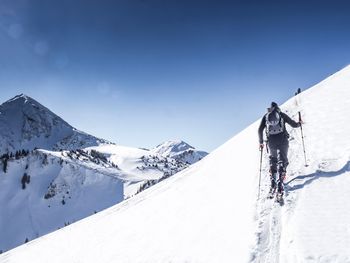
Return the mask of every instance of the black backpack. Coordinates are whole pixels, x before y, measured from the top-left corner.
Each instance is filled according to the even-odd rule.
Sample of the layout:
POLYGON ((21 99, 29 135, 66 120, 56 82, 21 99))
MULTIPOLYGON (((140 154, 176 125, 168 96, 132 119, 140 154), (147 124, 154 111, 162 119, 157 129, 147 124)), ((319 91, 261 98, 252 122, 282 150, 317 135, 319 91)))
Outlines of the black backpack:
POLYGON ((283 117, 282 119, 281 113, 280 111, 275 109, 271 112, 267 113, 265 117, 266 119, 266 132, 268 136, 271 135, 275 135, 284 132, 285 127, 283 117))

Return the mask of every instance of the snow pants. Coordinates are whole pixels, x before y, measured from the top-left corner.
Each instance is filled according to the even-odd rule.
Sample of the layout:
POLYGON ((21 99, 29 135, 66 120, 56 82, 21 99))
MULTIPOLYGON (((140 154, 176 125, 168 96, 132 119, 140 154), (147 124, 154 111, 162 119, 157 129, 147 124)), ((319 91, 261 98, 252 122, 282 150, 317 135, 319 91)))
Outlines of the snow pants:
POLYGON ((269 157, 270 162, 271 184, 272 187, 276 187, 276 174, 278 174, 279 183, 278 187, 281 192, 282 188, 282 184, 283 178, 281 177, 285 176, 286 169, 289 163, 288 160, 288 156, 287 158, 289 145, 288 139, 284 140, 283 140, 279 143, 268 143, 270 156, 269 157))

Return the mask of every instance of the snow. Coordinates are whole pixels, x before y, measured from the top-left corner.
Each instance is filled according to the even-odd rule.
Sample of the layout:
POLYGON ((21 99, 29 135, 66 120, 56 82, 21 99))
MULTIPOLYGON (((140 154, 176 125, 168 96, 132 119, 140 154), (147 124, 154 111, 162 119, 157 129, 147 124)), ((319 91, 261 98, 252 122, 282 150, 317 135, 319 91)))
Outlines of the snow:
MULTIPOLYGON (((191 164, 196 162, 199 158, 194 158, 191 163, 183 162, 183 159, 177 158, 168 154, 161 154, 153 149, 149 150, 111 144, 85 148, 88 150, 95 150, 102 153, 122 171, 117 177, 124 181, 124 193, 126 199, 133 196, 138 193, 139 189, 143 187, 148 181, 159 181, 166 175, 172 175, 186 168, 191 164)), ((194 156, 198 157, 200 152, 192 147, 190 152, 181 151, 182 157, 186 157, 188 159, 194 156)), ((168 150, 170 147, 165 146, 162 148, 168 150)), ((181 143, 188 145, 184 142, 181 143)))
MULTIPOLYGON (((253 228, 254 200, 255 194, 252 177, 243 176, 245 167, 241 167, 234 172, 230 169, 234 159, 242 161, 246 158, 236 151, 232 150, 245 144, 251 149, 256 148, 256 141, 247 142, 247 138, 257 134, 253 126, 249 131, 241 134, 200 162, 118 205, 69 226, 50 235, 43 237, 46 243, 45 247, 34 245, 41 243, 41 238, 11 251, 14 252, 18 249, 29 252, 29 244, 34 244, 33 248, 39 249, 34 252, 36 262, 48 260, 43 252, 38 254, 38 251, 50 251, 50 262, 61 262, 66 260, 70 262, 166 262, 172 261, 181 262, 193 260, 197 261, 222 262, 229 256, 238 260, 249 257, 249 251, 245 248, 254 241, 253 228), (243 185, 249 185, 250 192, 240 187, 237 191, 233 191, 238 176, 243 185), (238 202, 244 194, 246 202, 238 202), (230 199, 236 202, 223 202, 230 199), (227 235, 235 237, 228 240, 227 235), (59 237, 55 238, 56 233, 59 237)), ((32 257, 21 253, 14 253, 19 256, 18 261, 32 257)), ((251 167, 249 172, 254 173, 255 169, 251 167)))
POLYGON ((174 141, 170 140, 163 143, 154 148, 153 151, 158 152, 156 153, 162 154, 169 155, 184 151, 189 149, 193 149, 193 147, 186 143, 180 140, 176 140, 174 141))
POLYGON ((185 142, 181 140, 171 140, 164 142, 153 149, 150 151, 156 154, 159 154, 164 157, 169 157, 183 162, 192 164, 200 160, 205 157, 208 153, 203 151, 199 151, 197 150, 193 147, 185 142))
POLYGON ((132 171, 136 168, 135 166, 135 162, 139 160, 142 156, 149 155, 149 151, 141 149, 130 147, 118 145, 104 145, 97 147, 91 147, 86 149, 94 149, 108 156, 109 156, 110 160, 117 164, 119 168, 120 168, 128 172, 132 171))
POLYGON ((347 163, 341 170, 334 172, 310 174, 294 187, 305 187, 304 193, 301 193, 298 199, 298 203, 293 214, 288 219, 288 225, 291 225, 286 230, 285 236, 281 245, 283 246, 281 258, 285 258, 285 262, 302 262, 307 260, 310 262, 349 262, 350 226, 350 206, 347 201, 349 197, 349 188, 350 182, 349 163, 347 163), (337 194, 333 193, 337 190, 337 194))
POLYGON ((102 167, 89 162, 84 162, 70 159, 58 153, 41 150, 37 150, 25 157, 9 160, 6 174, 1 168, 0 175, 0 205, 1 209, 0 224, 0 250, 7 250, 24 243, 26 238, 31 240, 65 226, 65 224, 71 223, 109 207, 123 200, 123 182, 117 178, 115 169, 102 167), (24 173, 30 175, 30 183, 26 184, 26 188, 22 189, 21 179, 24 173), (53 196, 48 198, 43 197, 48 193, 51 187, 53 196))
POLYGON ((2 207, 2 217, 0 217, 0 231, 4 239, 0 241, 0 251, 6 251, 22 244, 27 237, 29 241, 62 227, 67 223, 71 223, 116 204, 136 194, 143 185, 151 180, 153 184, 162 179, 165 172, 171 175, 189 166, 160 156, 143 157, 150 155, 150 151, 111 144, 86 148, 78 151, 61 151, 57 152, 41 149, 33 151, 27 156, 22 156, 17 160, 14 156, 7 161, 7 170, 4 174, 2 161, 0 175, 0 207, 2 207), (26 184, 26 189, 22 190, 21 179, 25 173, 31 176, 31 183, 26 184), (106 159, 95 160, 91 154, 93 150, 103 154, 106 159), (144 167, 147 160, 152 161, 149 166, 142 169, 136 167, 144 167), (18 221, 13 221, 12 217, 19 217, 18 221), (164 167, 165 159, 168 166, 164 167), (155 163, 157 168, 152 167, 155 163), (44 198, 51 195, 52 197, 44 198))
POLYGON ((16 248, 0 256, 0 262, 160 262, 287 262, 350 262, 350 208, 346 201, 350 199, 350 135, 350 125, 347 115, 350 110, 350 67, 347 67, 282 105, 282 110, 296 120, 300 109, 304 122, 305 143, 308 167, 304 166, 300 129, 290 129, 290 149, 289 154, 290 164, 287 171, 285 205, 281 206, 273 200, 266 199, 269 185, 267 152, 264 152, 260 197, 257 201, 258 187, 259 156, 257 130, 260 119, 200 161, 179 173, 131 198, 99 213, 55 232, 16 248))
MULTIPOLYGON (((78 220, 116 204, 151 186, 164 178, 184 169, 189 165, 150 151, 116 145, 77 130, 48 109, 33 99, 25 95, 20 94, 0 105, 0 149, 1 153, 0 192, 0 205, 1 209, 0 224, 0 251, 6 251, 22 244, 27 239, 32 240, 78 220), (20 150, 32 150, 36 148, 43 148, 31 152, 28 156, 14 157, 4 157, 3 153, 14 154, 20 150), (25 184, 26 189, 22 189, 21 181, 24 174, 30 175, 31 180, 30 184, 25 184), (92 154, 92 150, 102 153, 106 158, 95 160, 92 154), (3 171, 7 161, 7 172, 3 171)), ((192 154, 197 151, 193 149, 192 154)))

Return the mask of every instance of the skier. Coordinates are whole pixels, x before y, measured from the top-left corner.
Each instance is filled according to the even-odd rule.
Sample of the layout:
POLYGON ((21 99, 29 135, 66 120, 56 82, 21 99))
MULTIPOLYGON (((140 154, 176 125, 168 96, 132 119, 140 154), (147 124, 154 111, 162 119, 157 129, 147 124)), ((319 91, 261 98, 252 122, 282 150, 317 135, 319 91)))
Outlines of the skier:
POLYGON ((293 121, 289 116, 281 111, 276 102, 272 102, 270 108, 268 108, 268 112, 264 115, 262 119, 258 131, 260 147, 261 152, 264 146, 263 141, 263 132, 266 128, 267 142, 268 142, 270 170, 270 176, 271 182, 270 195, 271 199, 276 190, 276 186, 278 189, 278 193, 281 197, 283 194, 283 181, 286 175, 286 169, 288 165, 288 158, 287 158, 289 143, 288 141, 289 135, 285 127, 285 123, 287 123, 294 128, 300 127, 302 123, 301 121, 297 122, 293 121), (276 180, 278 175, 278 186, 276 180))

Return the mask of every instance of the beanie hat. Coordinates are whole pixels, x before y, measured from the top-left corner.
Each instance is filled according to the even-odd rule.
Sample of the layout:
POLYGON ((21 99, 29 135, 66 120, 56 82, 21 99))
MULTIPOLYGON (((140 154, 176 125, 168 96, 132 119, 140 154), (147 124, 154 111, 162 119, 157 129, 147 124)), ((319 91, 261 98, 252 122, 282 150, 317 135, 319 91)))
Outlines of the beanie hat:
POLYGON ((279 107, 277 106, 279 105, 275 102, 271 102, 271 108, 279 107))

